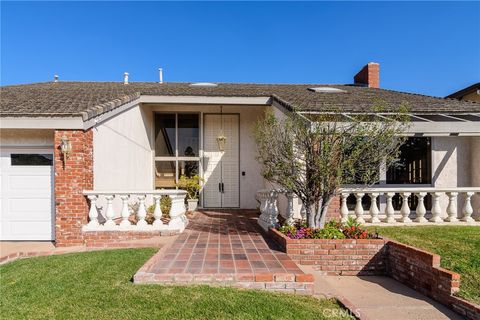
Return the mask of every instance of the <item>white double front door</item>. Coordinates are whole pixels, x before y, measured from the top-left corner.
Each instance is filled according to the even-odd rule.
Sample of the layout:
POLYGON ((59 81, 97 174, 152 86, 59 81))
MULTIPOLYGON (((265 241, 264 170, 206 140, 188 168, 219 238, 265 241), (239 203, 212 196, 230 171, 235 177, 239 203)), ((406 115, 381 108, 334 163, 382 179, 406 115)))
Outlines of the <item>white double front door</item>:
POLYGON ((204 142, 203 159, 204 176, 203 201, 203 207, 208 208, 235 208, 240 206, 239 165, 239 114, 205 114, 204 119, 204 131, 203 138, 204 142), (224 151, 220 151, 217 139, 222 133, 226 138, 224 151))

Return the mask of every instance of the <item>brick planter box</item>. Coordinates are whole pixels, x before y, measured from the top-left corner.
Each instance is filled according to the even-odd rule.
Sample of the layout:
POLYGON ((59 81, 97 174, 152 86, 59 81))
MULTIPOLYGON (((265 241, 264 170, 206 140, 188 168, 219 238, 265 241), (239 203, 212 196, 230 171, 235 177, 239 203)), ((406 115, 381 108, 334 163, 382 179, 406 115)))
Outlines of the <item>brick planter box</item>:
POLYGON ((270 229, 269 234, 295 262, 302 265, 312 265, 314 269, 321 271, 327 275, 385 275, 387 270, 386 265, 386 257, 387 251, 386 244, 387 240, 381 239, 290 239, 276 229, 270 229))

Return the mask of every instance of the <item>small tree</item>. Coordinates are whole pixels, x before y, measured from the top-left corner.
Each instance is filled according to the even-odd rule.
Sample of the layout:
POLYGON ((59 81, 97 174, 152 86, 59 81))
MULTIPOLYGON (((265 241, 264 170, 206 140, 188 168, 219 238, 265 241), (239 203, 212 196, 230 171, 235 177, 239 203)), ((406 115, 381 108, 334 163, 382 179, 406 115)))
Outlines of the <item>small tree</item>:
MULTIPOLYGON (((396 111, 387 117, 380 118, 366 114, 351 116, 346 121, 340 113, 304 116, 296 112, 291 112, 282 120, 277 119, 272 112, 267 111, 264 119, 260 119, 255 125, 254 136, 257 143, 257 158, 261 165, 264 178, 283 187, 294 194, 304 203, 308 227, 323 227, 328 207, 333 197, 337 194, 340 187, 345 184, 358 183, 369 185, 376 183, 379 179, 381 165, 388 166, 395 162, 400 147, 404 140, 401 135, 407 124, 406 107, 400 106, 396 111)), ((379 112, 385 108, 377 107, 372 108, 372 112, 379 112)))

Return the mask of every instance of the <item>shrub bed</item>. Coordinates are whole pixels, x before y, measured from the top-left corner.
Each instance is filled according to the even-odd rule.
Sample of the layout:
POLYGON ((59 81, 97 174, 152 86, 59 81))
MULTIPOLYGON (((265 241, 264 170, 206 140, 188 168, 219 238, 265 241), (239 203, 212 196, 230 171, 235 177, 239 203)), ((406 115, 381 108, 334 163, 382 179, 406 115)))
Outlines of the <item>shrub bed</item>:
POLYGON ((293 225, 285 225, 279 228, 278 230, 290 239, 378 239, 378 234, 371 233, 361 224, 357 222, 354 218, 350 217, 345 223, 340 222, 336 220, 332 220, 325 224, 324 228, 310 228, 303 222, 297 222, 293 225))

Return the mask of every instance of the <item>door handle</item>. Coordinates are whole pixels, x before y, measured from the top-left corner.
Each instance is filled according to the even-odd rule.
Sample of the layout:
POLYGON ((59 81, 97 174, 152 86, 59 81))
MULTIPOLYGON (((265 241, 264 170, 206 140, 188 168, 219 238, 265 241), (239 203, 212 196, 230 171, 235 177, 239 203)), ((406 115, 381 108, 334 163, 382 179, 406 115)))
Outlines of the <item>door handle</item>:
POLYGON ((222 187, 222 193, 224 193, 224 183, 223 182, 221 183, 222 187))
POLYGON ((222 184, 220 181, 219 186, 219 192, 222 193, 222 184))

